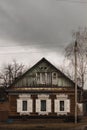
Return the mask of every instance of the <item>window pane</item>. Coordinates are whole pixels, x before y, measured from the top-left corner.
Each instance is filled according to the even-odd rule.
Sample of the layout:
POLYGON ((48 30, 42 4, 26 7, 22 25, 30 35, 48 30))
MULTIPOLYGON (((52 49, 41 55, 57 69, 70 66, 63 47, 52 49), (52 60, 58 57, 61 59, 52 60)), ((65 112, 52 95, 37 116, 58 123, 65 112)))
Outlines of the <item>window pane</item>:
POLYGON ((46 100, 41 100, 41 111, 46 111, 46 100))
POLYGON ((27 111, 27 101, 23 101, 22 104, 22 109, 23 111, 27 111))
POLYGON ((60 111, 64 111, 64 101, 60 101, 60 111))

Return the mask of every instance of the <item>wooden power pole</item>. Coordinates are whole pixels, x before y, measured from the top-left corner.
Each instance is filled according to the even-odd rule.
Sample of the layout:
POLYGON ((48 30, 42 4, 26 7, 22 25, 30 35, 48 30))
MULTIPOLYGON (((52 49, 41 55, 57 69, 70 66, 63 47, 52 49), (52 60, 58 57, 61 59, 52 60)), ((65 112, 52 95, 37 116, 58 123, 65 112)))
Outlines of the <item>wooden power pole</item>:
POLYGON ((77 123, 77 41, 75 41, 74 51, 75 57, 75 123, 77 123))

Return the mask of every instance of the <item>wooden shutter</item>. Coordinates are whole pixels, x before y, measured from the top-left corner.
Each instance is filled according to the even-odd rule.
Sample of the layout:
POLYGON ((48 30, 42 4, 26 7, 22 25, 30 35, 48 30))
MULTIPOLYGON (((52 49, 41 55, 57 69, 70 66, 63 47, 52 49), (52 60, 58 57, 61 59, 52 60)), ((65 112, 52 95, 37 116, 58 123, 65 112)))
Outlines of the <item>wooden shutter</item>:
POLYGON ((40 99, 36 99, 36 112, 40 112, 40 99))
POLYGON ((17 112, 21 112, 22 110, 22 100, 21 99, 17 99, 17 112))
POLYGON ((47 99, 46 102, 47 108, 46 106, 47 110, 45 111, 50 112, 51 112, 51 99, 47 99))
POLYGON ((27 107, 28 110, 26 111, 31 112, 33 111, 33 106, 32 99, 30 99, 26 102, 28 102, 28 109, 27 107))
POLYGON ((60 112, 60 103, 58 99, 55 99, 55 105, 54 103, 55 112, 60 112))
POLYGON ((66 112, 70 112, 70 99, 66 99, 68 100, 65 100, 65 110, 66 112))

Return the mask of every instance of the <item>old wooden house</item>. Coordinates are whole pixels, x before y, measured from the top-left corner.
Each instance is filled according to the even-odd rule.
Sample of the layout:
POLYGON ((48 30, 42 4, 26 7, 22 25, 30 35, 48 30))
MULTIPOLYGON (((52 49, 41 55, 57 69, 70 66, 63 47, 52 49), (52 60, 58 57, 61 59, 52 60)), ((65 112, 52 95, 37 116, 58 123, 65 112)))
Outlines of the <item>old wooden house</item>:
MULTIPOLYGON (((57 116, 66 115, 66 116, 70 115, 74 115, 75 111, 75 86, 74 82, 70 79, 63 73, 53 65, 47 60, 44 58, 41 59, 41 60, 32 67, 20 77, 17 79, 15 81, 8 89, 7 92, 8 92, 9 108, 9 116, 23 116, 21 115, 34 116, 57 116)), ((78 86, 78 88, 78 102, 79 104, 79 100, 80 90, 78 86)))

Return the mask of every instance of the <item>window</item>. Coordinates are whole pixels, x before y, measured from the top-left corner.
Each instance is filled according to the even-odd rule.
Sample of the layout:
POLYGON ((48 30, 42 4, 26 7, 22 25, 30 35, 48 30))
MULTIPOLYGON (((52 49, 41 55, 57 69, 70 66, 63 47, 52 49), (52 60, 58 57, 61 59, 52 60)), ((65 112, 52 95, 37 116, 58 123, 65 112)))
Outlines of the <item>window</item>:
POLYGON ((41 66, 40 69, 42 70, 46 70, 48 68, 45 66, 41 66))
POLYGON ((57 75, 56 73, 53 73, 53 78, 56 79, 57 75))
POLYGON ((41 111, 46 111, 46 100, 41 100, 41 111))
POLYGON ((22 104, 22 109, 23 111, 27 111, 27 101, 23 101, 22 104))
POLYGON ((64 101, 60 101, 60 111, 64 111, 64 101))
POLYGON ((45 83, 45 73, 42 73, 42 82, 45 83))
POLYGON ((44 67, 45 71, 47 68, 48 67, 44 67))
POLYGON ((43 68, 44 67, 40 67, 42 71, 43 68))
POLYGON ((38 71, 37 76, 37 80, 40 81, 40 73, 38 71))

